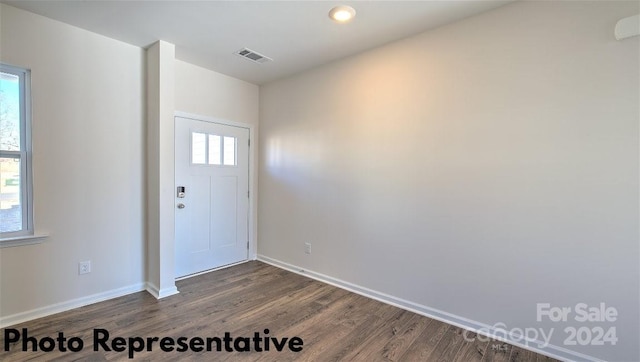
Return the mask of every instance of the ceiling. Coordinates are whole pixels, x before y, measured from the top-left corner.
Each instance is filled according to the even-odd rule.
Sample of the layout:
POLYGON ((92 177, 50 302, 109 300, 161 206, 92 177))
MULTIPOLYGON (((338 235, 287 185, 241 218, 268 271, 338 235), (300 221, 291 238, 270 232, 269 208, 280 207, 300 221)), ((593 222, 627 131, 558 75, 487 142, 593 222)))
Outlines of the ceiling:
POLYGON ((261 84, 280 78, 399 39, 503 5, 514 0, 492 1, 488 0, 388 1, 122 1, 77 0, 16 1, 2 0, 4 3, 141 47, 146 47, 160 39, 176 45, 176 57, 181 60, 256 84, 261 84), (351 5, 358 12, 354 20, 347 24, 338 24, 329 19, 327 14, 334 5, 351 5), (272 62, 259 64, 233 54, 244 46, 273 59, 272 62))

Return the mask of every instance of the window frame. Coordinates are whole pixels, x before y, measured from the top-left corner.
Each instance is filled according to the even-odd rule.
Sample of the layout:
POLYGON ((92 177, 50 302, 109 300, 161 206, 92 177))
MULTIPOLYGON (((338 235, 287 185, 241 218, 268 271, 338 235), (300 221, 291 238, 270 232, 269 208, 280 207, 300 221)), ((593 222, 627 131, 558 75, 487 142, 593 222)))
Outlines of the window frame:
POLYGON ((14 242, 24 238, 34 236, 33 207, 32 156, 31 124, 32 120, 31 107, 31 71, 26 68, 0 63, 0 72, 10 74, 19 77, 20 141, 20 150, 16 151, 0 150, 0 157, 20 159, 20 198, 22 213, 22 229, 18 231, 4 232, 0 232, 0 245, 5 246, 12 246, 14 242))

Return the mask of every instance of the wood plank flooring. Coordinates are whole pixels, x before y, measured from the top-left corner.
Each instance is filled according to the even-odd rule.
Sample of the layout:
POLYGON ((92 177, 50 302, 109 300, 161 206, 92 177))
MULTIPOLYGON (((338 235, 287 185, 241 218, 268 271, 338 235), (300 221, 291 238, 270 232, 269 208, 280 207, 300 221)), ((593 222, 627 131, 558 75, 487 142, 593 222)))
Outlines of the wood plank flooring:
POLYGON ((258 352, 252 347, 250 352, 210 351, 164 352, 156 341, 151 351, 134 352, 134 360, 149 361, 197 360, 218 361, 478 361, 486 362, 501 361, 544 362, 553 359, 497 341, 465 341, 462 329, 391 306, 257 261, 253 261, 177 282, 180 294, 157 301, 145 291, 61 313, 10 327, 17 329, 28 328, 28 334, 41 340, 45 337, 57 338, 60 331, 66 338, 78 337, 85 343, 81 351, 23 352, 21 342, 10 344, 10 352, 5 352, 4 329, 1 338, 0 360, 5 361, 87 361, 128 360, 128 352, 94 350, 93 341, 94 328, 106 329, 110 334, 110 342, 117 337, 171 337, 176 340, 180 337, 223 337, 226 331, 233 337, 254 337, 255 331, 265 336, 264 329, 269 328, 268 337, 281 338, 299 336, 304 342, 302 352, 293 352, 286 347, 279 353, 272 344, 269 352, 258 352))

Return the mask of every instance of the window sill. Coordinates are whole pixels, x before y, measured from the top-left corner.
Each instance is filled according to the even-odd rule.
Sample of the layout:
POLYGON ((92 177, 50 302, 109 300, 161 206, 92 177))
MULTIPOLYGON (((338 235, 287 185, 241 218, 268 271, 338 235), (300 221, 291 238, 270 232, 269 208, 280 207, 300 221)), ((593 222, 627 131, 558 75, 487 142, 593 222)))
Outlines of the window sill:
POLYGON ((27 235, 5 238, 0 238, 0 248, 11 247, 26 245, 38 244, 43 242, 49 235, 42 233, 37 233, 33 235, 27 235))

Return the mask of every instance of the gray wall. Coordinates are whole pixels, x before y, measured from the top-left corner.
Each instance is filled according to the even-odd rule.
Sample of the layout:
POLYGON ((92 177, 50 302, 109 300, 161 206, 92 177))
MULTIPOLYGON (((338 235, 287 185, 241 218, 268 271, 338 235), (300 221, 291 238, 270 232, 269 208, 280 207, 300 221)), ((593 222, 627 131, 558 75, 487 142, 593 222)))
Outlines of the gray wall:
POLYGON ((638 2, 580 2, 519 2, 261 87, 260 152, 259 254, 289 264, 487 325, 503 322, 508 328, 521 327, 555 328, 552 344, 593 356, 614 360, 638 360, 639 258, 638 213, 639 38, 615 41, 612 32, 617 19, 639 13, 638 2), (617 346, 564 346, 565 326, 592 326, 596 324, 536 322, 536 303, 562 307, 582 302, 597 306, 601 301, 619 310, 618 321, 600 325, 617 328, 617 346), (312 255, 304 255, 304 242, 312 243, 312 255))

